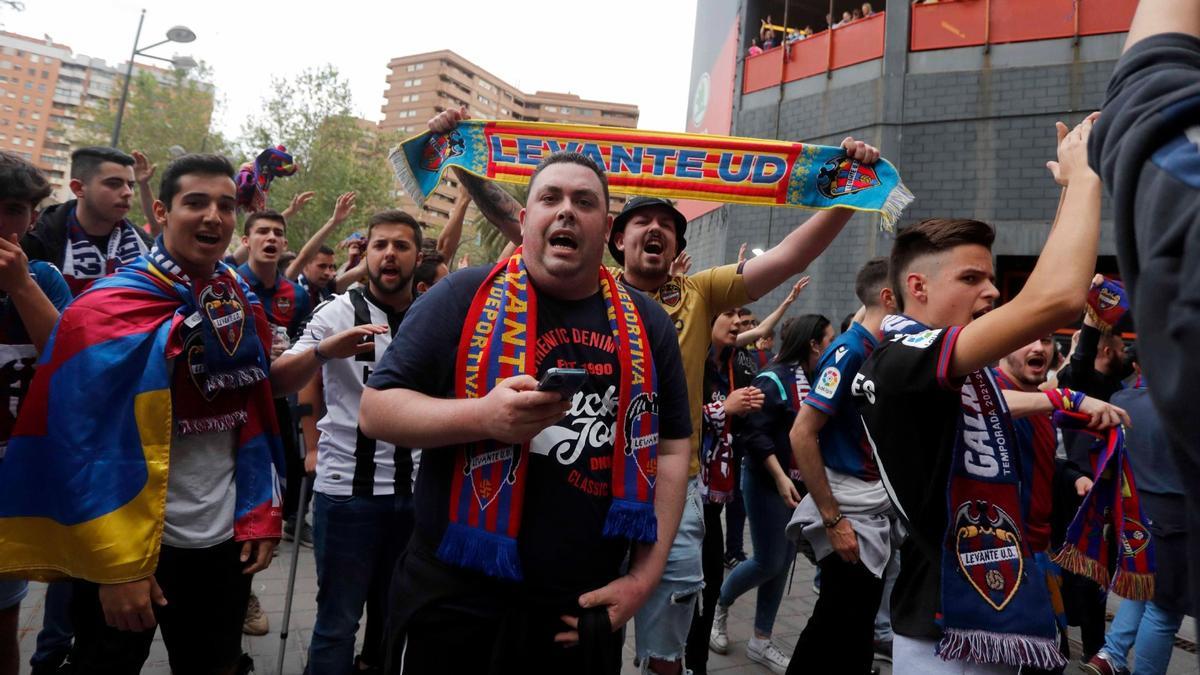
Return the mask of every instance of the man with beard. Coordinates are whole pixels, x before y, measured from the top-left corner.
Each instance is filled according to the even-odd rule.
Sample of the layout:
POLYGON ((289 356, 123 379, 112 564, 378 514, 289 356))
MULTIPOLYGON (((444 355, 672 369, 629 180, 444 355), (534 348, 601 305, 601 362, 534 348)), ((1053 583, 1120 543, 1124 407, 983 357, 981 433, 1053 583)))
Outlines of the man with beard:
MULTIPOLYGON (((614 221, 608 241, 609 251, 622 268, 613 271, 624 284, 646 293, 660 304, 674 322, 686 376, 689 406, 693 420, 702 419, 704 367, 711 341, 712 320, 722 312, 761 297, 805 269, 829 245, 854 213, 848 209, 836 208, 818 212, 770 250, 747 261, 707 269, 688 276, 670 276, 671 263, 685 247, 686 218, 667 199, 639 196, 629 199, 614 221)), ((696 477, 699 472, 700 424, 694 424, 692 434, 688 497, 692 507, 686 509, 666 570, 653 595, 639 613, 637 621, 637 659, 652 671, 664 675, 682 672, 684 652, 703 579, 702 562, 703 515, 696 477)), ((478 209, 513 242, 520 241, 519 204, 500 186, 456 169, 478 209)), ((849 137, 840 144, 848 156, 865 164, 873 164, 880 156, 877 148, 849 137)), ((430 131, 448 133, 461 120, 469 118, 464 109, 450 109, 429 120, 430 131)))
POLYGON ((290 392, 308 383, 301 393, 300 404, 313 410, 307 417, 319 419, 306 442, 316 451, 306 454, 306 464, 315 462, 313 533, 318 586, 316 619, 309 649, 309 671, 345 675, 355 671, 354 642, 365 602, 367 610, 367 627, 358 669, 379 668, 383 663, 381 648, 385 622, 384 603, 395 564, 412 531, 412 482, 413 451, 365 436, 357 424, 364 383, 390 343, 413 300, 412 273, 421 260, 421 227, 410 215, 397 209, 377 213, 367 222, 366 253, 368 284, 353 288, 318 307, 297 343, 272 365, 271 380, 277 394, 290 392))
POLYGON ((78 295, 95 281, 134 261, 150 248, 150 238, 125 218, 131 207, 134 183, 134 158, 116 149, 107 147, 85 147, 72 152, 70 188, 76 199, 45 209, 32 230, 22 238, 21 244, 30 259, 50 262, 60 269, 73 295, 78 295))
POLYGON ((622 627, 645 602, 662 575, 685 502, 688 442, 691 428, 679 351, 669 319, 656 303, 623 287, 602 265, 604 242, 613 220, 607 215, 608 189, 604 172, 585 156, 568 152, 549 155, 531 175, 528 205, 519 211, 523 246, 494 268, 472 268, 449 275, 417 300, 364 391, 359 422, 366 436, 423 450, 415 494, 415 528, 393 582, 389 661, 405 673, 620 672, 622 627), (554 383, 554 369, 583 369, 577 380, 539 391, 539 379, 554 383))

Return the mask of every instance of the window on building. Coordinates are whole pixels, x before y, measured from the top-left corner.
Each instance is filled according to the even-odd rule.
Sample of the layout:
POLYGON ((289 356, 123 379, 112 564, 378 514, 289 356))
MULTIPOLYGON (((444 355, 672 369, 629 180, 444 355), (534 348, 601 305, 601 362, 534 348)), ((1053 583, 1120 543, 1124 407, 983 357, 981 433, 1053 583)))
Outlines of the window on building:
POLYGON ((33 112, 30 117, 35 120, 40 120, 41 118, 41 114, 37 112, 33 112))
POLYGON ((23 95, 21 101, 22 99, 22 103, 29 103, 31 99, 29 95, 23 95))
POLYGON ((20 145, 21 143, 21 138, 17 136, 13 136, 11 139, 11 143, 14 145, 20 145))
POLYGON ((556 106, 555 106, 545 105, 547 106, 543 106, 543 109, 548 112, 556 112, 558 111, 556 106))
POLYGON ((27 147, 32 147, 36 144, 35 143, 34 139, 30 138, 26 139, 26 143, 25 143, 27 147))
POLYGON ((479 102, 485 105, 492 105, 492 101, 486 97, 482 95, 476 95, 479 102))
POLYGON ((503 115, 510 115, 511 111, 507 108, 501 107, 499 112, 503 115))
POLYGON ((24 89, 28 90, 32 90, 33 83, 30 81, 26 81, 24 84, 24 89))
POLYGON ((39 97, 35 99, 35 104, 40 107, 44 106, 44 99, 40 97, 39 97))
POLYGON ((33 63, 38 63, 40 62, 39 55, 35 54, 31 54, 30 57, 30 61, 33 63))
POLYGON ((40 94, 41 93, 45 93, 46 91, 46 87, 45 83, 39 83, 37 88, 40 94))
POLYGON ((406 66, 406 72, 413 72, 423 70, 424 66, 424 63, 418 63, 416 64, 410 64, 406 66))
POLYGON ((41 70, 41 78, 44 79, 48 79, 49 77, 49 71, 45 70, 41 70))

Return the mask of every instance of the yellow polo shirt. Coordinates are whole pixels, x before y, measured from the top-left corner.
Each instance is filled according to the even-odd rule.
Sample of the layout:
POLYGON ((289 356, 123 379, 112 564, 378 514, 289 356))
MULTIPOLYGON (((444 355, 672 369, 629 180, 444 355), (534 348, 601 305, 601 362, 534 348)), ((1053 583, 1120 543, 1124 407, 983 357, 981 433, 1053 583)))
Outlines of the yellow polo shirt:
MULTIPOLYGON (((676 327, 688 389, 689 408, 692 422, 691 453, 689 477, 699 474, 699 454, 702 418, 704 367, 711 343, 712 321, 720 312, 749 303, 743 276, 737 263, 702 270, 690 276, 673 276, 654 293, 648 294, 664 308, 676 327)), ((619 278, 621 269, 612 269, 612 273, 619 278)))

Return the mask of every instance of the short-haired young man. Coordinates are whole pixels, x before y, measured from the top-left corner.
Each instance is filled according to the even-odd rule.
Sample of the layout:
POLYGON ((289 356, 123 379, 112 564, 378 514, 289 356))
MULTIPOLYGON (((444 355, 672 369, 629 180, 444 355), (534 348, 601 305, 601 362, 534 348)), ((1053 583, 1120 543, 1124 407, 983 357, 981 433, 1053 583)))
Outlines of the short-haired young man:
POLYGON ((0 533, 7 549, 0 571, 21 571, 35 578, 75 577, 73 664, 82 673, 138 673, 147 657, 159 623, 173 672, 232 672, 242 659, 241 632, 251 574, 268 566, 280 534, 279 481, 282 459, 267 376, 270 330, 255 297, 231 269, 219 262, 237 226, 233 167, 216 155, 185 155, 166 167, 154 211, 164 230, 149 254, 97 283, 64 310, 31 385, 0 472, 0 533), (103 382, 103 397, 78 383, 103 382))
POLYGON ((1099 230, 1099 180, 1086 163, 1086 142, 1093 123, 1090 117, 1069 133, 1061 127, 1057 170, 1067 185, 1057 220, 1026 286, 1009 304, 990 310, 999 293, 992 282, 992 227, 974 220, 928 220, 899 232, 889 262, 896 301, 903 315, 885 320, 885 337, 854 379, 852 391, 865 422, 883 483, 909 534, 900 554, 903 562, 892 597, 894 672, 899 674, 972 673, 1012 673, 1022 666, 1050 668, 1066 665, 1058 651, 1055 617, 1044 578, 1034 573, 1026 534, 1021 468, 1009 411, 987 366, 1037 337, 1071 321, 1082 311, 1095 261, 1099 230))
POLYGON ((301 286, 285 277, 280 268, 280 259, 287 247, 286 231, 287 225, 284 215, 272 210, 264 210, 252 213, 247 217, 243 227, 242 243, 249 249, 249 259, 236 270, 245 280, 261 301, 270 323, 274 326, 285 329, 290 340, 295 340, 312 309, 310 297, 301 286))
MULTIPOLYGON (((34 223, 39 203, 50 195, 52 187, 37 168, 14 154, 0 151, 0 328, 0 391, 6 392, 4 405, 0 407, 0 464, 15 421, 15 412, 19 409, 29 385, 38 355, 46 343, 61 310, 71 300, 71 294, 61 275, 53 265, 43 261, 29 261, 16 241, 34 223)), ((0 675, 17 675, 19 655, 17 633, 19 607, 27 588, 27 581, 0 581, 0 675)))
POLYGON ((816 555, 821 575, 821 593, 792 655, 790 672, 869 672, 873 656, 874 621, 884 587, 884 575, 893 547, 892 523, 894 515, 849 390, 860 368, 877 346, 883 318, 895 309, 884 301, 890 298, 887 258, 868 260, 856 277, 855 293, 865 310, 861 323, 855 322, 825 349, 814 371, 814 385, 803 401, 790 433, 793 456, 809 493, 803 500, 796 515, 816 555))
POLYGON ((317 252, 297 278, 296 282, 308 295, 314 306, 332 298, 335 293, 335 280, 337 269, 334 250, 328 246, 323 244, 319 247, 317 252))
POLYGON ((413 273, 420 260, 421 228, 414 218, 399 209, 375 213, 367 222, 366 251, 368 282, 322 304, 312 316, 299 341, 273 364, 271 377, 278 394, 308 383, 316 423, 304 437, 315 463, 313 534, 318 586, 316 620, 310 642, 308 666, 312 673, 347 675, 355 671, 354 645, 365 602, 367 609, 367 627, 358 668, 380 668, 383 664, 384 609, 393 569, 412 532, 412 451, 367 437, 357 424, 363 387, 400 326, 413 299, 413 273))
POLYGON ((450 275, 417 300, 363 393, 360 425, 368 436, 423 450, 416 491, 415 530, 393 584, 393 626, 400 631, 389 652, 404 673, 463 672, 580 671, 585 663, 599 672, 620 672, 621 628, 646 601, 661 576, 684 507, 690 421, 675 331, 661 308, 643 295, 626 290, 601 264, 609 227, 607 178, 592 161, 576 153, 558 153, 546 158, 532 176, 527 207, 520 212, 522 247, 492 270, 474 268, 450 275), (562 378, 548 391, 536 390, 551 368, 584 369, 581 390, 562 378), (622 561, 629 552, 629 570, 622 575, 622 561))
POLYGON ((445 258, 438 252, 426 252, 423 256, 415 271, 413 276, 414 294, 418 296, 428 291, 434 284, 443 279, 450 273, 445 258))
MULTIPOLYGON (((711 321, 720 313, 763 296, 806 268, 834 239, 854 213, 848 209, 836 208, 817 213, 768 251, 745 262, 710 268, 688 276, 670 274, 671 264, 685 248, 686 218, 667 199, 639 196, 629 200, 615 219, 608 241, 608 249, 621 268, 612 272, 624 283, 647 294, 664 308, 675 324, 685 371, 693 428, 691 451, 689 494, 695 508, 685 509, 677 541, 663 578, 636 621, 637 657, 649 671, 665 675, 682 672, 684 655, 698 595, 703 582, 702 559, 703 517, 697 485, 704 365, 711 342, 711 321)), ((483 215, 515 242, 520 240, 518 216, 520 205, 499 186, 464 172, 457 172, 483 215)), ((847 136, 841 144, 848 156, 871 165, 881 156, 877 148, 847 136)), ((429 121, 431 131, 445 133, 468 116, 464 110, 448 110, 429 121)))
POLYGON ((69 186, 76 199, 44 209, 34 228, 22 238, 21 244, 30 259, 48 261, 60 269, 73 294, 77 295, 97 280, 132 262, 149 250, 150 238, 126 218, 132 203, 134 183, 134 159, 121 151, 106 147, 84 147, 72 152, 69 186))

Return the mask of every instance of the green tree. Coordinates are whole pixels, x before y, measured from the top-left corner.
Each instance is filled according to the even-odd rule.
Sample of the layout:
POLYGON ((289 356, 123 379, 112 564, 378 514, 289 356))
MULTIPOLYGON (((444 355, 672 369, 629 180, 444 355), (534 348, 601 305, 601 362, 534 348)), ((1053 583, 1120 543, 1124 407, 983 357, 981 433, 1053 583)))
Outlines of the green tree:
POLYGON ((295 175, 274 180, 268 198, 270 208, 283 210, 298 193, 313 191, 316 197, 288 224, 289 247, 297 251, 316 228, 326 221, 339 194, 352 190, 358 193, 356 211, 331 238, 331 244, 355 229, 361 229, 370 214, 394 206, 396 186, 387 159, 388 149, 400 140, 393 135, 379 131, 376 125, 353 115, 352 98, 348 82, 332 64, 305 70, 294 79, 273 78, 259 115, 246 121, 243 126, 242 148, 246 156, 253 157, 266 147, 284 145, 300 167, 295 175))
MULTIPOLYGON (((130 81, 129 93, 122 121, 120 146, 128 151, 139 150, 161 170, 180 149, 189 152, 203 151, 229 154, 230 148, 224 137, 211 126, 216 101, 209 67, 201 63, 190 75, 182 70, 175 70, 164 83, 147 71, 136 71, 130 81)), ((75 147, 90 145, 109 145, 116 120, 120 89, 124 81, 123 76, 118 79, 114 97, 105 105, 92 107, 83 115, 68 139, 75 147)), ((128 216, 139 224, 144 220, 140 208, 133 208, 128 216)), ((157 174, 153 185, 157 187, 157 174)))

